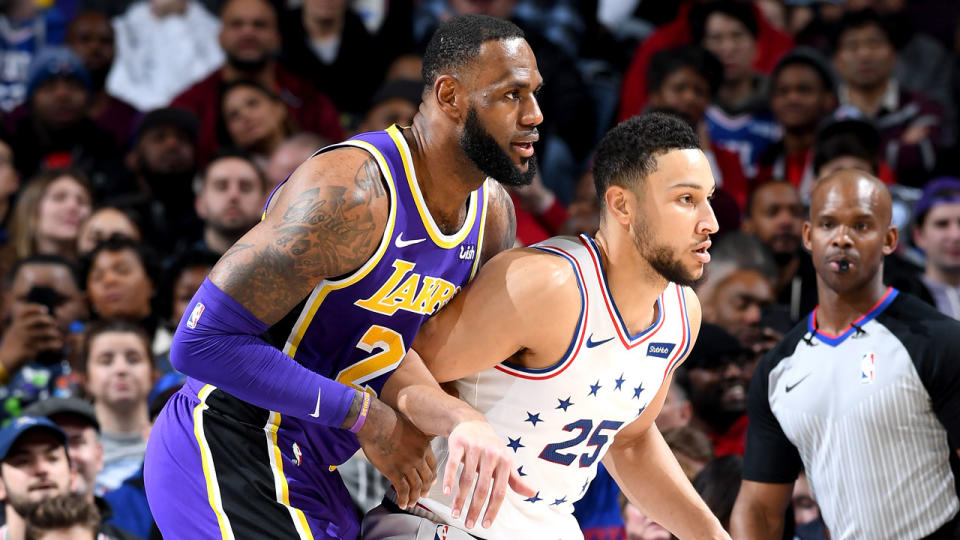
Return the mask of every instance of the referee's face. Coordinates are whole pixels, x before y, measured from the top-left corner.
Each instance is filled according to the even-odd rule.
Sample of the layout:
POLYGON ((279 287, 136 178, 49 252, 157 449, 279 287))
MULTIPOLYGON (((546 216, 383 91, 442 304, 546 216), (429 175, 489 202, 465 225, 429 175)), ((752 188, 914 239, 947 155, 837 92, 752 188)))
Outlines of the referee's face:
POLYGON ((883 257, 893 252, 897 242, 897 229, 890 225, 891 205, 889 193, 880 181, 860 171, 845 169, 822 180, 815 188, 811 197, 810 220, 803 224, 803 245, 811 252, 820 287, 826 287, 838 294, 863 290, 873 292, 869 285, 880 286, 883 257))

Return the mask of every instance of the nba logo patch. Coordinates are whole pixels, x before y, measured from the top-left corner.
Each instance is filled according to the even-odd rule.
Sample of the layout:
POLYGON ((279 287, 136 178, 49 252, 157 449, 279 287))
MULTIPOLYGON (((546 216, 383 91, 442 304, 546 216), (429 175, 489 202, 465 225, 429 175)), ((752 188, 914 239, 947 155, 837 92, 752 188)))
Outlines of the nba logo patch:
POLYGON ((202 314, 205 308, 204 304, 198 302, 194 308, 188 320, 187 321, 186 326, 191 329, 195 329, 200 317, 202 314))
POLYGON ((449 525, 438 525, 436 531, 435 535, 434 540, 448 540, 449 529, 449 525))
POLYGON ((872 384, 875 380, 875 353, 864 353, 860 361, 860 384, 872 384))

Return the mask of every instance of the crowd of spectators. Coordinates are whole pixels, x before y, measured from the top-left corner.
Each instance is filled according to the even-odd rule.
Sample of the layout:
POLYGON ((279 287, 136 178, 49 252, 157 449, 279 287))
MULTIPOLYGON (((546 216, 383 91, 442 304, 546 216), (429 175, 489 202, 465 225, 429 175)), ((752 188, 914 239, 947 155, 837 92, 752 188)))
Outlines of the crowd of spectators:
MULTIPOLYGON (((193 294, 219 256, 257 222, 269 193, 317 149, 363 131, 410 124, 421 97, 420 52, 437 24, 458 13, 483 13, 513 20, 525 31, 543 77, 538 174, 531 186, 510 189, 517 212, 517 245, 529 245, 558 234, 594 233, 600 212, 590 172, 591 152, 602 134, 618 121, 651 109, 677 114, 696 128, 718 184, 713 203, 720 224, 706 280, 698 289, 705 320, 697 344, 676 379, 657 423, 694 485, 726 525, 736 496, 747 425, 746 398, 754 366, 817 302, 815 267, 800 243, 801 228, 815 180, 840 168, 858 168, 878 176, 891 190, 901 243, 884 265, 885 282, 925 300, 950 317, 960 318, 960 120, 956 96, 960 90, 960 4, 946 0, 693 0, 670 2, 647 0, 11 0, 0 8, 0 398, 0 496, 5 502, 5 538, 42 538, 49 530, 74 529, 113 538, 157 537, 143 491, 142 461, 152 419, 183 380, 168 361, 171 336, 193 294)), ((602 471, 577 508, 587 538, 657 539, 671 536, 617 495, 612 479, 602 471)), ((804 539, 827 538, 810 489, 802 480, 796 484, 790 533, 804 539)), ((347 479, 362 509, 381 483, 374 479, 347 479)), ((370 473, 345 467, 343 475, 370 473)))

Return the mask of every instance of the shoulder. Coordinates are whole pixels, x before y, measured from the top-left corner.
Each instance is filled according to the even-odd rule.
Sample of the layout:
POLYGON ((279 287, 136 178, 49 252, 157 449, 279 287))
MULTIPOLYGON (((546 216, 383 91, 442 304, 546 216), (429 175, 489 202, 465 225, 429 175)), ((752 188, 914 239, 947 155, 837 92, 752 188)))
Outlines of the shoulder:
POLYGON ((897 296, 891 303, 877 318, 877 322, 881 323, 900 340, 910 352, 928 351, 933 352, 937 351, 947 354, 960 349, 960 322, 943 314, 929 304, 910 294, 900 291, 897 296))
POLYGON ((691 342, 695 342, 699 334, 699 330, 702 319, 702 311, 701 304, 697 295, 692 288, 683 286, 681 289, 688 320, 690 324, 691 334, 691 342))
POLYGON ((481 265, 499 253, 514 246, 516 233, 516 218, 515 211, 511 196, 500 183, 489 178, 484 184, 487 193, 485 230, 481 258, 481 265))
POLYGON ((577 290, 578 279, 572 263, 563 257, 536 248, 514 248, 502 252, 493 257, 481 270, 481 274, 495 274, 504 277, 511 291, 518 287, 540 296, 554 295, 565 290, 577 290))
POLYGON ((809 332, 808 323, 808 317, 804 317, 801 321, 794 326, 790 331, 786 333, 776 345, 764 355, 757 365, 756 371, 767 374, 777 366, 782 360, 795 354, 797 348, 800 343, 809 332))

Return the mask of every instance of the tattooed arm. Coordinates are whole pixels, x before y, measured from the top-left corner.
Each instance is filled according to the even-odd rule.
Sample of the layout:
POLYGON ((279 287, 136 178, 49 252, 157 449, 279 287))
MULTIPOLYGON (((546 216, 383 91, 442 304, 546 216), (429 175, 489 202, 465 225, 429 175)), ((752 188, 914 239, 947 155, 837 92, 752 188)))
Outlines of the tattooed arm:
MULTIPOLYGON (((292 175, 263 220, 242 237, 218 262, 190 305, 204 304, 205 308, 184 317, 176 333, 170 357, 177 369, 257 406, 324 425, 349 429, 358 419, 364 393, 316 374, 257 337, 301 302, 322 279, 350 273, 371 257, 381 240, 389 212, 389 200, 376 161, 362 149, 346 148, 324 153, 307 161, 292 175)), ((371 461, 395 484, 401 507, 427 489, 433 478, 433 457, 428 448, 428 439, 386 405, 374 398, 358 438, 371 461)))
POLYGON ((517 226, 514 206, 511 197, 504 187, 498 182, 491 182, 492 187, 489 195, 487 221, 482 250, 480 264, 484 264, 501 251, 514 247, 516 238, 516 230, 517 226))

